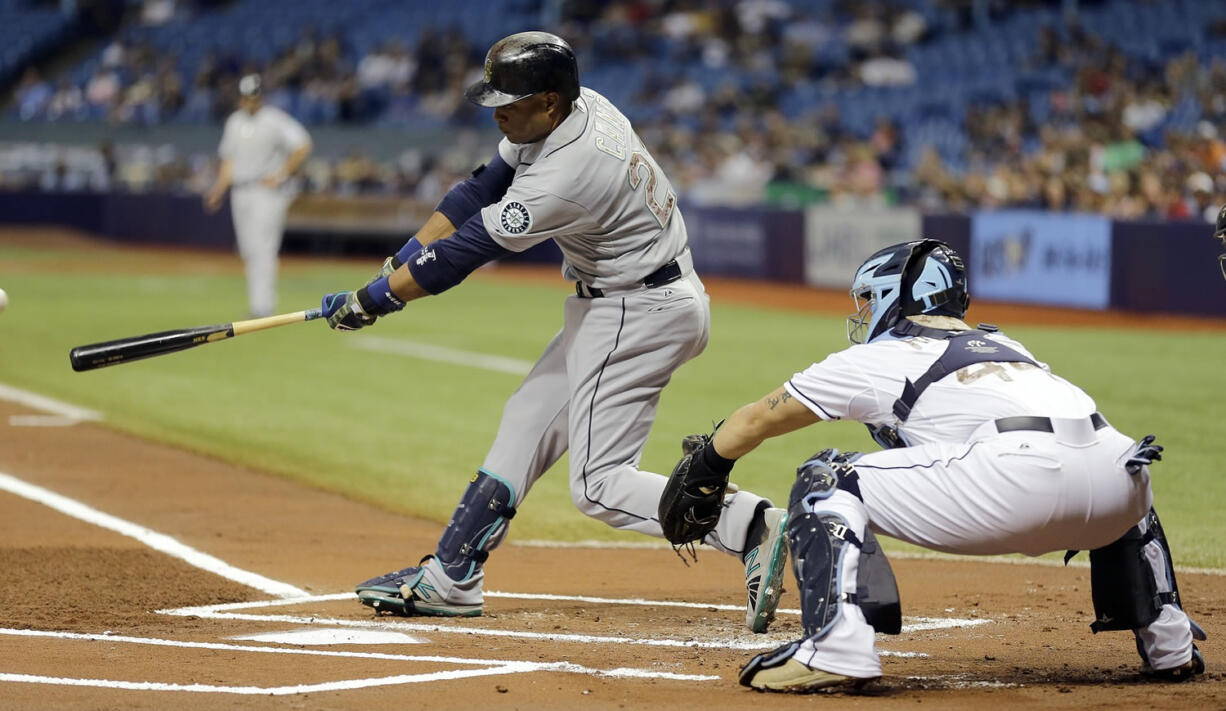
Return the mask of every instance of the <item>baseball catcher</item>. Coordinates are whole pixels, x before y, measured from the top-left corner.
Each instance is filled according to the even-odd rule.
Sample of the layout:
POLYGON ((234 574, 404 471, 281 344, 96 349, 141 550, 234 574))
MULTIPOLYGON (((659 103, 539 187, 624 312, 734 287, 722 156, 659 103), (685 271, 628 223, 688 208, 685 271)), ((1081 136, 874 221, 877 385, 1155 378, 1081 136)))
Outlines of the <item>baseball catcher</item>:
MULTIPOLYGON (((703 459, 728 467, 766 439, 822 421, 853 420, 868 424, 874 437, 891 448, 864 454, 822 450, 800 465, 789 499, 787 539, 801 600, 803 636, 751 661, 741 670, 740 683, 763 691, 799 691, 865 684, 883 673, 874 645, 874 632, 898 631, 899 607, 893 576, 873 537, 877 532, 934 550, 964 554, 1044 553, 1057 550, 1090 550, 1094 630, 1132 630, 1146 675, 1175 682, 1203 673, 1205 663, 1195 643, 1205 636, 1183 611, 1165 535, 1151 504, 1150 466, 1163 452, 1152 435, 1137 442, 1113 428, 1087 393, 1052 372, 1020 343, 985 325, 973 329, 962 320, 969 303, 965 268, 958 254, 942 242, 926 239, 891 246, 872 255, 855 273, 851 293, 859 308, 847 325, 852 346, 792 376, 776 391, 735 411, 703 446, 703 459)), ((705 521, 710 502, 698 496, 690 517, 696 526, 705 521)))

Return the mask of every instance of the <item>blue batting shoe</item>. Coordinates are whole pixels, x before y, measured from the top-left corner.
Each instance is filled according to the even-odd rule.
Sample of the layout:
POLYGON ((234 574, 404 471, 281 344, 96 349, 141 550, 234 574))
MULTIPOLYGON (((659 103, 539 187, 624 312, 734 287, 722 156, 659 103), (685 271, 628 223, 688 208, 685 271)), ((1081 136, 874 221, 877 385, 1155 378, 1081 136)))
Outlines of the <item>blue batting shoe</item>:
POLYGON ((367 580, 354 587, 360 603, 377 611, 403 616, 473 617, 482 615, 482 604, 459 604, 445 601, 435 587, 427 579, 425 565, 434 556, 426 556, 417 566, 406 568, 367 580))

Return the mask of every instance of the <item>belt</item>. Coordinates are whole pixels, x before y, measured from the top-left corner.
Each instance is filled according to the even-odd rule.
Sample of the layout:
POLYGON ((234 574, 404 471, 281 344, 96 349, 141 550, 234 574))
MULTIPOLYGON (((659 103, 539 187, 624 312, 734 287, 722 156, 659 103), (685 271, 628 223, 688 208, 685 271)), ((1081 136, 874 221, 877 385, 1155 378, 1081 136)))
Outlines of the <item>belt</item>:
MULTIPOLYGON (((678 280, 682 275, 682 268, 675 259, 643 278, 641 285, 648 289, 655 288, 678 280)), ((582 298, 598 298, 606 295, 605 290, 587 285, 580 281, 575 283, 576 295, 582 298)), ((629 287, 633 289, 637 287, 629 287)))
MULTIPOLYGON (((1036 431, 1054 433, 1055 427, 1051 418, 1039 416, 1014 416, 995 420, 995 425, 998 432, 1002 433, 1014 431, 1036 431)), ((1094 430, 1100 430, 1108 426, 1108 423, 1100 413, 1096 412, 1088 417, 1094 430)))

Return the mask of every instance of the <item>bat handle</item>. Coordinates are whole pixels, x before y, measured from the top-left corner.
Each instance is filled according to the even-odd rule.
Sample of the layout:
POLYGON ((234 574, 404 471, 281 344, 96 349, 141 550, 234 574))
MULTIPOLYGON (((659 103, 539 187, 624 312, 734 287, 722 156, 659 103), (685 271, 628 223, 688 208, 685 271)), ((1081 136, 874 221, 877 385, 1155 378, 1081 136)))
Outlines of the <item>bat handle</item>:
POLYGON ((315 308, 309 309, 304 312, 304 321, 308 321, 320 318, 323 316, 323 312, 322 308, 315 308))

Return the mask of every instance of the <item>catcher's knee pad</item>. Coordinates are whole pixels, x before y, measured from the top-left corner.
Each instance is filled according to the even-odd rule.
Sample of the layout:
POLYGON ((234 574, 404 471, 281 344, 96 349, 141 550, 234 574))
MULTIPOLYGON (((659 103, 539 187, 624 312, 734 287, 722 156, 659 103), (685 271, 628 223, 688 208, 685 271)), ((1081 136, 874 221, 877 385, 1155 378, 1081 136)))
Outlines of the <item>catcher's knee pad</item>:
POLYGON ((1158 618, 1164 604, 1180 605, 1179 595, 1168 545, 1156 513, 1152 508, 1147 517, 1144 532, 1141 526, 1133 526, 1118 540, 1104 547, 1090 551, 1091 575, 1091 589, 1096 619, 1091 625, 1093 632, 1116 630, 1133 630, 1148 625, 1158 618), (1165 575, 1166 585, 1159 585, 1158 575, 1165 575), (1160 587, 1169 588, 1168 592, 1160 591, 1160 587), (1158 559, 1162 559, 1159 565, 1152 563, 1158 559))
POLYGON ((463 582, 473 575, 478 565, 488 558, 487 548, 492 538, 499 535, 516 512, 514 507, 515 495, 512 485, 499 477, 481 468, 471 480, 438 544, 435 557, 447 576, 457 582, 463 582))
POLYGON ((812 510, 815 502, 829 498, 838 488, 847 491, 863 502, 859 487, 859 476, 852 463, 861 456, 858 452, 840 453, 837 449, 829 448, 812 456, 797 469, 797 477, 789 497, 789 508, 793 508, 803 502, 806 506, 806 510, 812 510))
POLYGON ((843 562, 849 545, 860 547, 861 542, 841 515, 829 512, 815 513, 794 508, 790 515, 787 534, 789 548, 801 598, 802 622, 806 636, 819 639, 827 634, 840 617, 843 603, 848 601, 855 602, 855 596, 844 593, 841 588, 843 562))

